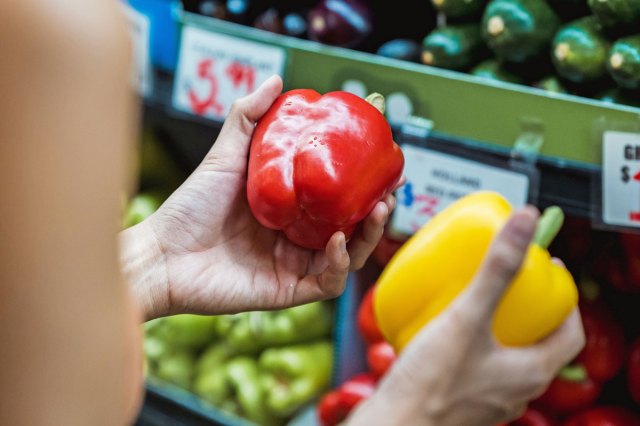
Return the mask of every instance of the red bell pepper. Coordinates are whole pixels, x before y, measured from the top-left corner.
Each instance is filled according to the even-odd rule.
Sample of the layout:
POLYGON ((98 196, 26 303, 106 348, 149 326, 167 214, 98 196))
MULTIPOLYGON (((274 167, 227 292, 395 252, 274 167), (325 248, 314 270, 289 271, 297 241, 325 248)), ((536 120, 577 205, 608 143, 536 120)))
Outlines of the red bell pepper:
POLYGON ((542 396, 538 398, 536 402, 551 411, 558 414, 570 414, 589 407, 597 400, 602 391, 602 385, 589 377, 586 369, 582 366, 573 366, 571 367, 565 367, 557 378, 555 378, 542 396))
POLYGON ((358 404, 371 396, 375 392, 376 384, 375 378, 368 374, 359 374, 348 380, 337 389, 324 396, 318 405, 317 412, 320 423, 324 426, 334 426, 346 419, 351 412, 358 404))
POLYGON ((572 417, 564 423, 564 426, 640 426, 640 417, 635 413, 620 407, 608 406, 606 407, 596 407, 572 417))
POLYGON ((559 236, 554 242, 555 250, 559 250, 560 256, 565 262, 569 263, 580 264, 586 261, 591 251, 592 245, 591 220, 574 216, 567 216, 564 224, 559 236))
POLYGON ((625 340, 623 330, 612 314, 602 302, 598 300, 598 290, 596 285, 583 285, 583 298, 580 304, 580 310, 586 337, 586 342, 585 346, 572 365, 564 369, 539 399, 540 403, 557 413, 564 414, 573 413, 591 406, 598 398, 602 390, 602 384, 616 376, 623 366, 625 359, 625 340))
POLYGON ((634 234, 620 234, 620 238, 624 251, 626 263, 625 274, 626 282, 627 286, 637 291, 640 291, 640 235, 634 234))
POLYGON ((379 379, 389 370, 395 361, 396 357, 395 351, 391 345, 386 342, 378 342, 368 347, 367 353, 367 362, 369 369, 374 376, 379 379))
POLYGON ((334 92, 323 95, 307 89, 290 91, 279 96, 257 125, 252 138, 248 170, 247 196, 250 208, 257 220, 265 227, 283 231, 292 242, 310 249, 324 249, 331 236, 341 230, 348 240, 360 221, 369 214, 377 202, 392 192, 400 179, 404 164, 403 155, 398 145, 394 143, 390 127, 378 109, 358 96, 344 92, 334 92))
POLYGON ((625 359, 625 339, 623 329, 606 306, 598 301, 583 301, 580 306, 580 310, 586 338, 586 345, 575 361, 584 365, 591 379, 598 382, 604 382, 616 376, 623 366, 625 359))
POLYGON ((623 233, 619 235, 622 244, 625 249, 627 255, 638 257, 640 258, 640 234, 635 234, 623 233))
POLYGON ((336 389, 323 396, 317 407, 317 414, 321 425, 328 426, 332 426, 337 425, 347 417, 348 413, 342 404, 340 391, 336 389))
POLYGON ((539 409, 531 407, 528 407, 523 415, 519 418, 509 424, 509 426, 557 426, 557 420, 547 413, 539 409))
POLYGON ((375 289, 375 285, 372 285, 365 294, 359 308, 357 316, 358 329, 365 342, 370 345, 379 342, 384 341, 384 338, 377 324, 373 309, 373 293, 375 289))
POLYGON ((628 370, 627 377, 629 392, 634 401, 640 404, 640 337, 636 339, 631 348, 628 364, 628 370))
POLYGON ((621 292, 630 293, 640 291, 640 286, 636 287, 628 280, 626 271, 627 267, 624 261, 620 257, 608 252, 604 252, 595 258, 593 262, 594 275, 608 283, 621 292))

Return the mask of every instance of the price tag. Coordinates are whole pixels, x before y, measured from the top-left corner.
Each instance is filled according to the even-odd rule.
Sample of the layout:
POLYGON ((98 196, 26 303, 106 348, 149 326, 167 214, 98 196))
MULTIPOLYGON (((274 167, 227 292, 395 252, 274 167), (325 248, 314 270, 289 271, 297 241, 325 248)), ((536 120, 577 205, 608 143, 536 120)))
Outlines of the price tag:
POLYGON ((527 203, 531 179, 526 174, 444 154, 436 151, 409 145, 404 145, 406 184, 396 192, 398 202, 391 223, 392 230, 404 234, 413 234, 439 212, 461 197, 473 192, 483 190, 492 190, 500 193, 515 207, 521 207, 527 203))
POLYGON ((143 96, 150 96, 152 88, 152 79, 150 57, 149 53, 150 49, 150 25, 149 18, 145 15, 137 11, 128 5, 124 5, 125 13, 128 19, 130 35, 132 43, 132 69, 131 82, 135 89, 143 96))
POLYGON ((252 92, 264 81, 274 74, 282 75, 286 56, 284 49, 277 47, 202 30, 198 28, 188 26, 183 30, 179 62, 173 95, 174 108, 210 118, 225 118, 233 101, 252 92))
POLYGON ((602 196, 602 202, 603 222, 610 225, 633 227, 640 227, 640 134, 636 133, 616 131, 605 131, 603 135, 602 196))

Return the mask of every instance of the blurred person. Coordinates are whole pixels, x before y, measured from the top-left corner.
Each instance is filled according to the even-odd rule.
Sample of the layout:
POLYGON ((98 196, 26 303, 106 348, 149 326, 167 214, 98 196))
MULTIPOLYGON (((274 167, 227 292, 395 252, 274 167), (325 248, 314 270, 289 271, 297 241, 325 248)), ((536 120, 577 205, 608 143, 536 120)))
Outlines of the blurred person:
MULTIPOLYGON (((334 234, 324 251, 310 251, 293 245, 281 234, 258 225, 246 203, 247 154, 254 125, 282 91, 282 80, 273 76, 252 94, 235 102, 214 145, 196 170, 154 215, 135 227, 119 232, 122 192, 132 184, 131 165, 139 107, 129 85, 129 40, 119 3, 113 0, 37 2, 33 0, 3 0, 0 4, 0 142, 0 286, 1 292, 0 425, 119 425, 134 422, 143 396, 140 323, 144 320, 179 313, 220 314, 259 309, 276 309, 338 296, 343 291, 348 273, 361 267, 378 242, 395 201, 392 196, 379 202, 364 222, 361 232, 346 243, 343 233, 334 234)), ((477 277, 443 314, 426 326, 404 351, 373 397, 353 413, 348 424, 493 425, 517 417, 529 400, 541 394, 556 372, 576 355, 585 342, 578 312, 574 311, 561 328, 539 343, 525 348, 502 348, 491 333, 492 313, 519 268, 533 234, 538 212, 529 206, 515 213, 494 242, 477 277)))

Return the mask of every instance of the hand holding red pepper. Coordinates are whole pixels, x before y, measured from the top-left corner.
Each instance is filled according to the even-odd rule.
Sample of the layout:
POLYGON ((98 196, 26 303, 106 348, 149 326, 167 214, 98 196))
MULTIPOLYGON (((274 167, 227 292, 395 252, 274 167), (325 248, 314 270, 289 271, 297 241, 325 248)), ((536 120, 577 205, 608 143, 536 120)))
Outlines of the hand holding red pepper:
MULTIPOLYGON (((264 228, 251 213, 247 199, 247 160, 251 138, 257 122, 281 93, 282 81, 274 77, 265 82, 256 92, 235 102, 213 147, 199 166, 181 187, 147 220, 121 234, 131 258, 146 260, 138 275, 133 271, 126 271, 148 319, 172 313, 229 313, 247 310, 274 309, 337 296, 343 291, 348 272, 363 265, 381 237, 385 223, 394 203, 391 196, 384 202, 374 199, 366 206, 360 231, 356 232, 347 246, 345 235, 336 232, 319 251, 305 249, 289 241, 281 232, 264 228)), ((371 189, 375 187, 363 181, 349 183, 371 189)), ((346 193, 354 188, 340 186, 346 193)), ((367 104, 383 120, 382 115, 367 104)), ((373 170, 374 164, 366 164, 373 170)))
POLYGON ((289 239, 300 246, 312 249, 323 249, 333 235, 341 232, 348 240, 360 221, 369 215, 379 201, 390 195, 400 181, 404 164, 403 155, 398 145, 393 141, 390 127, 382 113, 373 104, 381 108, 384 101, 381 95, 374 94, 370 103, 355 95, 345 92, 333 92, 323 95, 311 90, 293 90, 280 95, 258 123, 252 138, 248 171, 247 195, 250 208, 258 221, 267 228, 283 231, 289 239))

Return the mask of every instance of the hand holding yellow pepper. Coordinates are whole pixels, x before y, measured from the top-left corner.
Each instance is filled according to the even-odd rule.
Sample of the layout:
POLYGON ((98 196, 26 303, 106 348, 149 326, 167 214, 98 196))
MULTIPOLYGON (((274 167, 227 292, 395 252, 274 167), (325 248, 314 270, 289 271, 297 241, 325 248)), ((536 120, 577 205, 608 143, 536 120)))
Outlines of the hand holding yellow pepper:
MULTIPOLYGON (((374 299, 374 309, 379 326, 386 339, 400 352, 420 329, 448 306, 455 297, 468 286, 479 269, 492 241, 512 214, 512 207, 502 196, 492 192, 478 192, 462 198, 440 213, 409 240, 396 254, 386 267, 378 281, 374 299)), ((559 327, 577 304, 578 294, 574 280, 564 267, 553 262, 546 248, 560 229, 563 219, 562 211, 555 207, 547 210, 539 221, 537 230, 521 270, 505 294, 495 314, 493 328, 497 340, 506 346, 521 346, 536 342, 559 327)))

